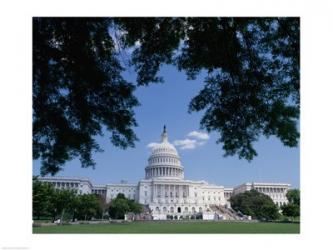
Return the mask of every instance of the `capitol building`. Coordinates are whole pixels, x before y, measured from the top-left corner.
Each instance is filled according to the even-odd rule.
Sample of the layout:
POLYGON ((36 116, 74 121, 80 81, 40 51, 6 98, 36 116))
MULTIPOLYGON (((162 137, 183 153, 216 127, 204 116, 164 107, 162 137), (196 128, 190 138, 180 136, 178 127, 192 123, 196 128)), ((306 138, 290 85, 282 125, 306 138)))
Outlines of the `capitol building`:
MULTIPOLYGON (((167 216, 183 216, 200 213, 202 214, 204 219, 212 219, 214 214, 218 211, 222 214, 225 212, 224 218, 228 218, 226 209, 230 208, 229 198, 233 195, 253 189, 270 196, 275 204, 279 206, 287 203, 286 193, 290 188, 290 184, 280 183, 261 183, 251 182, 242 184, 233 188, 226 188, 223 186, 210 184, 205 181, 184 180, 184 168, 182 165, 180 157, 176 149, 168 140, 166 128, 164 127, 160 143, 155 144, 148 159, 148 163, 145 169, 144 179, 140 180, 137 184, 130 184, 126 183, 99 185, 93 185, 89 179, 57 177, 40 177, 38 180, 51 183, 57 188, 62 189, 71 189, 80 194, 98 194, 105 198, 106 202, 109 202, 116 197, 119 193, 123 193, 127 198, 133 199, 139 203, 145 205, 150 209, 153 219, 162 220, 167 219, 167 216)), ((229 217, 233 215, 229 214, 229 217)))

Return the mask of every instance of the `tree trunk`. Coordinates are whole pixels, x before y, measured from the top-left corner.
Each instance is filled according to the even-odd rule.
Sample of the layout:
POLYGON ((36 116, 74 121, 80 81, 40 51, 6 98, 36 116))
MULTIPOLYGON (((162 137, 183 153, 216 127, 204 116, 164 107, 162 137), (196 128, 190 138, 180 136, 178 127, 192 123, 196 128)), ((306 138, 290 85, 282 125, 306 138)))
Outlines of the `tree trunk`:
POLYGON ((61 215, 60 223, 63 224, 63 218, 65 211, 65 209, 63 209, 61 215))

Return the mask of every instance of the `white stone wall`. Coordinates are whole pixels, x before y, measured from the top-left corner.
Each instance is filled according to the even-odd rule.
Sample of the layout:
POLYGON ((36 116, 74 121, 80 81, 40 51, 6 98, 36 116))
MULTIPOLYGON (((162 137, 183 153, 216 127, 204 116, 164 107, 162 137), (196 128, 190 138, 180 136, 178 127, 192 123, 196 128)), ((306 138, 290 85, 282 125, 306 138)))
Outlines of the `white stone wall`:
POLYGON ((138 186, 137 201, 141 204, 147 205, 147 204, 151 203, 152 199, 152 192, 151 185, 151 181, 147 180, 143 180, 141 181, 140 181, 138 186))
POLYGON ((201 204, 216 205, 223 205, 226 203, 224 195, 224 188, 219 186, 215 186, 203 185, 199 190, 201 198, 200 201, 201 204))
POLYGON ((80 194, 91 194, 92 192, 92 185, 87 181, 82 181, 80 184, 80 194))
POLYGON ((287 192, 290 188, 290 184, 280 183, 257 183, 253 182, 255 183, 245 183, 241 185, 234 188, 234 193, 235 195, 253 189, 270 196, 270 197, 276 205, 280 206, 284 204, 287 204, 288 202, 286 195, 287 192))
POLYGON ((80 194, 90 194, 92 193, 92 189, 93 187, 89 180, 85 179, 74 178, 62 177, 40 177, 39 180, 43 182, 47 182, 52 184, 56 189, 64 189, 73 190, 75 193, 80 194))
POLYGON ((133 184, 107 184, 107 190, 106 197, 106 201, 109 202, 113 199, 117 197, 117 195, 121 193, 125 195, 126 198, 130 199, 137 200, 137 185, 133 184))

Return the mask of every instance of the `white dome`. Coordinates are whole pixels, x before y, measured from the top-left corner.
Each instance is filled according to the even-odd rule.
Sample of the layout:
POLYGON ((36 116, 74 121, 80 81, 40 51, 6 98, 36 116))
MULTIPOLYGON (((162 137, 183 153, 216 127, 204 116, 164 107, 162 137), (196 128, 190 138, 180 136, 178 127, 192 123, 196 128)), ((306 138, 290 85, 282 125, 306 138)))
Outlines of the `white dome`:
POLYGON ((154 145, 152 149, 151 154, 148 160, 148 165, 145 170, 146 170, 146 179, 154 178, 173 179, 183 179, 184 177, 183 167, 181 165, 180 158, 176 149, 173 145, 168 142, 168 138, 165 126, 161 138, 161 142, 154 145))
POLYGON ((167 141, 162 141, 162 142, 157 144, 152 147, 151 152, 151 156, 159 154, 169 154, 173 155, 178 156, 178 153, 175 147, 166 140, 167 141))

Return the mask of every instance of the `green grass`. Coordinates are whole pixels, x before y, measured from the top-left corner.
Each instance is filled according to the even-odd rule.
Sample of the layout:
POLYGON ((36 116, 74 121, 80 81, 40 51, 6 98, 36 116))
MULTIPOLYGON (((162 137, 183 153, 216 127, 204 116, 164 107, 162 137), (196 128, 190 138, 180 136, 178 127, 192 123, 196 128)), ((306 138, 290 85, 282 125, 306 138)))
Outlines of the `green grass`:
POLYGON ((296 223, 253 223, 231 222, 195 222, 191 221, 173 222, 166 221, 164 222, 156 222, 151 221, 147 222, 133 222, 114 224, 100 224, 90 225, 86 224, 76 225, 70 225, 35 227, 33 229, 33 233, 65 233, 119 233, 152 233, 156 234, 169 233, 207 233, 211 234, 218 233, 263 233, 268 234, 272 233, 291 234, 289 233, 296 234, 300 232, 300 224, 296 223))

